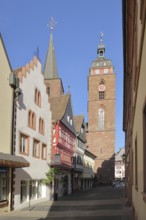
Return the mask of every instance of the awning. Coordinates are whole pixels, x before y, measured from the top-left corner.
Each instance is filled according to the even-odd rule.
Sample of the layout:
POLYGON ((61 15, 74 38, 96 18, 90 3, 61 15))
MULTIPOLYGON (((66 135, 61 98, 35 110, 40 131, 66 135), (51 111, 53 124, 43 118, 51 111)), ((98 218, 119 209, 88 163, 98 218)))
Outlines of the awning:
POLYGON ((7 167, 15 168, 28 167, 30 166, 30 163, 25 159, 23 157, 9 154, 3 153, 0 152, 0 166, 7 167))

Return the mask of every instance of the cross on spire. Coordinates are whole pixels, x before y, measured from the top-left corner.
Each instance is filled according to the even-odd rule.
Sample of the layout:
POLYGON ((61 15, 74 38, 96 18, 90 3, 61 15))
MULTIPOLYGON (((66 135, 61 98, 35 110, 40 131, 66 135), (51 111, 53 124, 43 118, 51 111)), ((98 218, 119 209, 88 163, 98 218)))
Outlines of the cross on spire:
POLYGON ((104 36, 103 32, 100 32, 100 42, 102 45, 103 41, 103 36, 104 36))
POLYGON ((57 23, 54 19, 55 18, 51 17, 49 22, 50 23, 46 25, 49 27, 49 28, 51 32, 52 32, 54 28, 57 23))

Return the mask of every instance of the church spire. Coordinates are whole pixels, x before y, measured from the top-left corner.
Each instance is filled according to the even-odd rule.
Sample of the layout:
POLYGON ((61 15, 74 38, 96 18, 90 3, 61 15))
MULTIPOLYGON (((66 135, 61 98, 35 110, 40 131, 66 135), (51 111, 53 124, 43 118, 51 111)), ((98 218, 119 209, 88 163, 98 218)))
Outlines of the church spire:
POLYGON ((53 37, 52 33, 55 25, 56 23, 52 17, 51 18, 51 19, 49 23, 49 27, 51 32, 50 36, 50 40, 48 49, 45 63, 44 70, 44 78, 46 79, 50 79, 59 78, 58 73, 56 62, 55 52, 54 50, 53 37))
POLYGON ((105 47, 103 43, 103 34, 101 31, 100 36, 100 44, 98 46, 97 53, 99 58, 103 58, 104 56, 105 51, 105 47))

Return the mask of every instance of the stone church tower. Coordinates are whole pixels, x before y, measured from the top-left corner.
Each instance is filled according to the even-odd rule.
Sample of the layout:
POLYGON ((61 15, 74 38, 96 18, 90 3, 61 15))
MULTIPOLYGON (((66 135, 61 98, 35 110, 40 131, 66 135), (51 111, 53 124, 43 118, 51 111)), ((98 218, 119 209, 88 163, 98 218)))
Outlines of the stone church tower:
POLYGON ((94 61, 93 61, 89 72, 88 83, 88 115, 87 138, 87 143, 90 151, 97 156, 95 164, 95 169, 94 171, 100 183, 111 183, 114 177, 114 163, 115 141, 115 77, 114 68, 112 64, 111 60, 105 58, 105 47, 103 43, 103 34, 101 33, 100 43, 97 50, 98 58, 94 61))

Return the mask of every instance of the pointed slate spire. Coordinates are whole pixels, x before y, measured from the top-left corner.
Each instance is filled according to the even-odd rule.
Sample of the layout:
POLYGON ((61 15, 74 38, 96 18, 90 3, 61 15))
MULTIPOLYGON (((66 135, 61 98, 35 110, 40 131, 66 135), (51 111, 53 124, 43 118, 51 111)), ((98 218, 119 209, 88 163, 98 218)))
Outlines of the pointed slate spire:
POLYGON ((50 28, 51 32, 49 46, 47 53, 45 64, 44 69, 44 79, 48 79, 59 78, 57 68, 55 54, 53 40, 52 32, 53 28, 51 26, 50 28))

